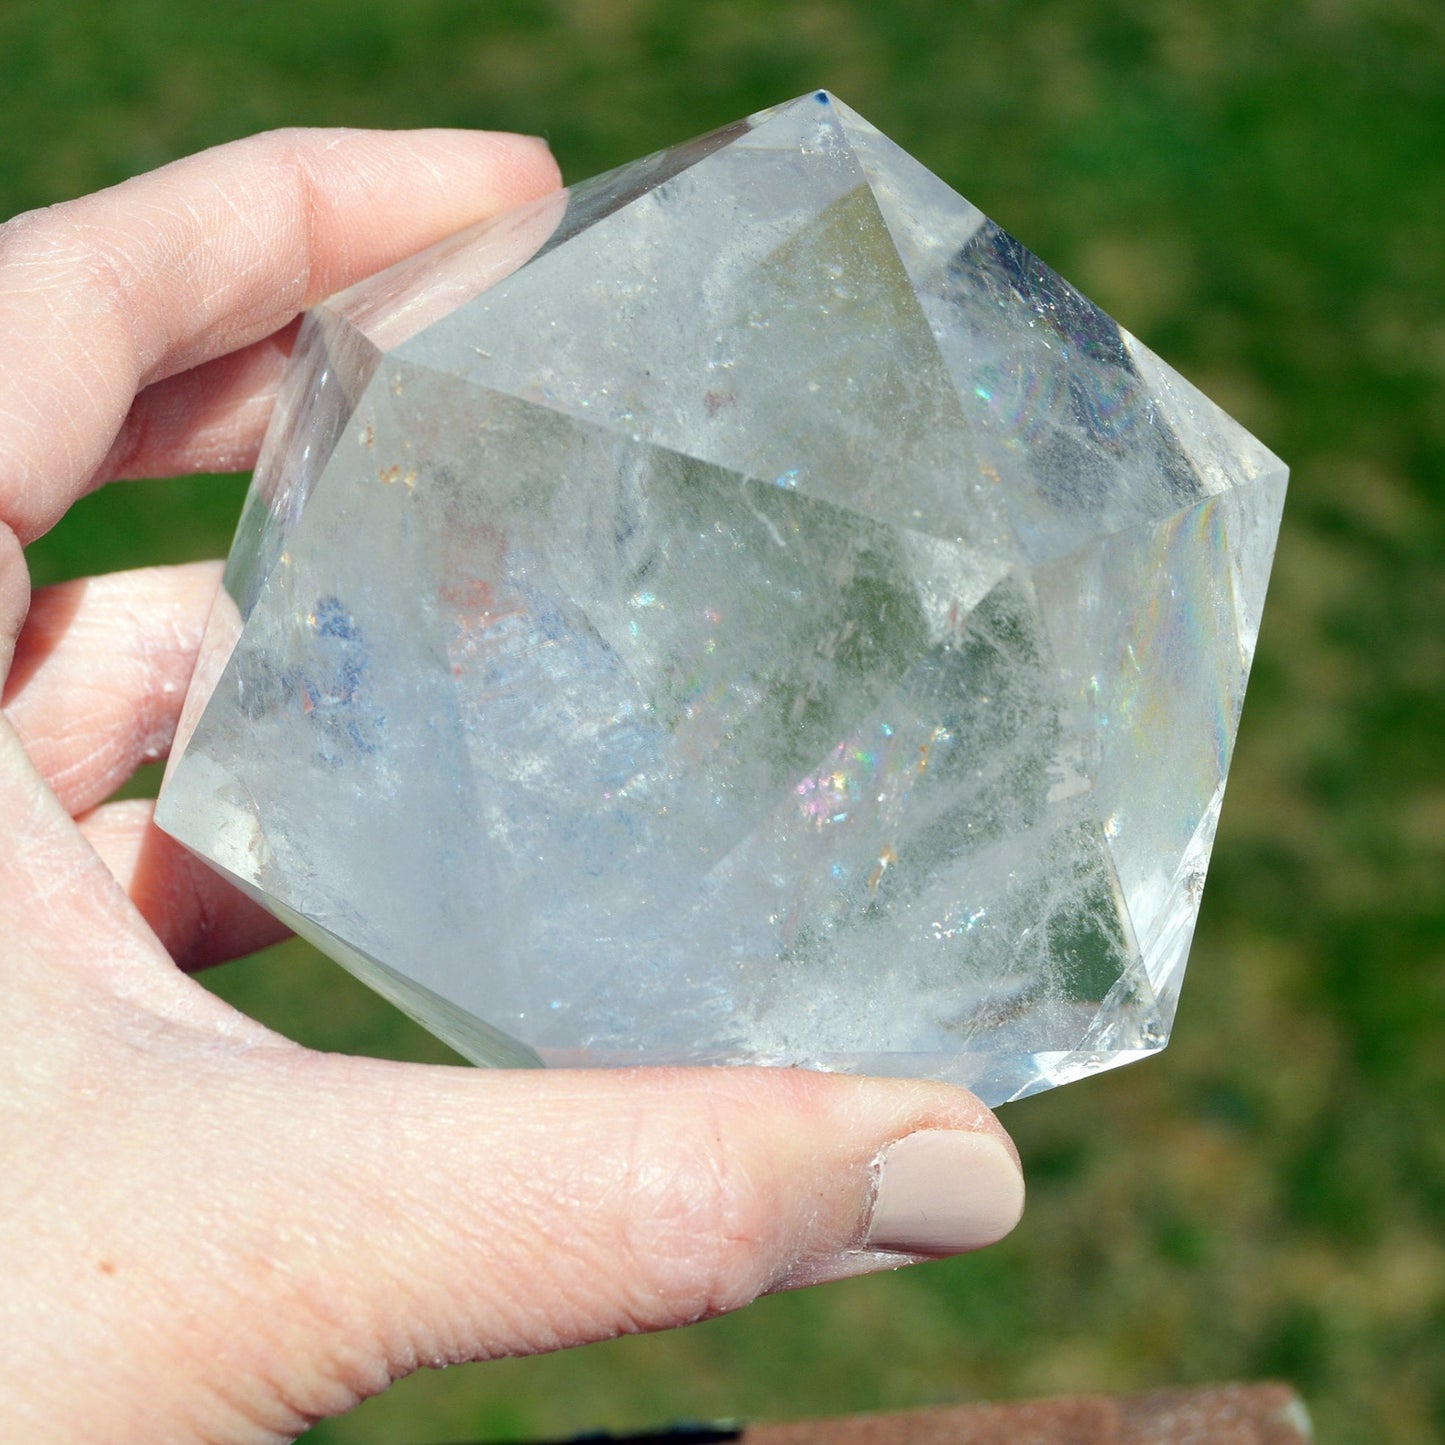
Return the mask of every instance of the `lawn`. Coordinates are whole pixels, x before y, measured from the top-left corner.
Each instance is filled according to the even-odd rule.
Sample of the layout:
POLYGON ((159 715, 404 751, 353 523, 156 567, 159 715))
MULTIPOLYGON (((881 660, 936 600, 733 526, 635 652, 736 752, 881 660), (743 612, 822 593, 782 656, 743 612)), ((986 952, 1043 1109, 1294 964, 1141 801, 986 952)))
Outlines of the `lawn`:
MULTIPOLYGON (((175 0, 8 0, 0 8, 0 215, 56 201, 221 140, 281 124, 470 125, 544 132, 573 180, 822 84, 834 90, 1025 242, 1242 420, 1294 468, 1274 580, 1175 1040, 1162 1058, 1005 1109, 1031 1178, 1030 1213, 1012 1240, 978 1256, 784 1297, 686 1332, 421 1376, 308 1437, 321 1445, 502 1439, 715 1417, 770 1416, 1276 1376, 1305 1393, 1323 1440, 1361 1445, 1445 1439, 1445 822, 1445 119, 1445 10, 1428 0, 1080 0, 1014 5, 915 0, 388 0, 194 5, 175 0)), ((31 550, 36 580, 225 551, 245 479, 118 485, 95 495, 31 550)), ((295 944, 214 971, 208 982, 240 1007, 316 1046, 439 1059, 445 1052, 323 960, 295 944)))

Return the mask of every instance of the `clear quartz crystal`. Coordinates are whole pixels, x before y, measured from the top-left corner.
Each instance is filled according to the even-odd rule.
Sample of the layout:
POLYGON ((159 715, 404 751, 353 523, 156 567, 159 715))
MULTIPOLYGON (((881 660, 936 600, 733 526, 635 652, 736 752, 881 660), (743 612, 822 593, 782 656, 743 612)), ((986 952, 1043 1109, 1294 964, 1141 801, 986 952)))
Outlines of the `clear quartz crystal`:
POLYGON ((753 1062, 956 1079, 995 1104, 1143 1056, 1166 1043, 1193 929, 1274 549, 1287 472, 1276 457, 1005 233, 846 106, 818 92, 480 225, 328 301, 307 317, 243 515, 157 811, 162 826, 393 1001, 478 1062, 570 1064, 753 1062))

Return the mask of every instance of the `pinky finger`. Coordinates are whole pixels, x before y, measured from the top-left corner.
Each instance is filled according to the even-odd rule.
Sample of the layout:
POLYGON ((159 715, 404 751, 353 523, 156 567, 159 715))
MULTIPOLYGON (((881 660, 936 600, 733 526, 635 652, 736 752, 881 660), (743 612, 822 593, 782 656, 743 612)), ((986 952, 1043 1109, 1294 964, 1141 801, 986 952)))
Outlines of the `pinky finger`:
POLYGON ((248 954, 288 937, 288 930, 265 910, 158 829, 152 821, 153 804, 145 799, 103 804, 78 819, 81 830, 179 966, 190 971, 248 954))

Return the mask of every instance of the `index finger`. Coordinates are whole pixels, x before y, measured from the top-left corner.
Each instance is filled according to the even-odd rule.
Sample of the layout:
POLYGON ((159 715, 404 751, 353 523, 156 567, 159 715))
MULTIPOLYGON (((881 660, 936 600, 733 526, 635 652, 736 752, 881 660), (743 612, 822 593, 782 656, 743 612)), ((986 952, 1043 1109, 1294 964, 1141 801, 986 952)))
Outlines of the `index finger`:
POLYGON ((557 168, 541 140, 497 133, 295 130, 268 133, 193 156, 95 195, 17 217, 0 227, 0 332, 9 342, 0 354, 0 519, 26 543, 48 529, 89 488, 139 389, 269 335, 309 304, 478 219, 556 188, 557 168))

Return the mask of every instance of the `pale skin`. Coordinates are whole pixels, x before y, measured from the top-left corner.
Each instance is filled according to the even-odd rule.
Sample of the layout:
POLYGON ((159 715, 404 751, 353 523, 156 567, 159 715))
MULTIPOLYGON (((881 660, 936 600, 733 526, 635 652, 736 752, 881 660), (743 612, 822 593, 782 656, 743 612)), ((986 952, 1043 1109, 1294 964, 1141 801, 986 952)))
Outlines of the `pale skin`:
POLYGON ((276 132, 193 157, 95 196, 17 218, 0 229, 0 837, 0 1440, 20 1442, 284 1441, 423 1365, 550 1350, 632 1331, 669 1328, 742 1306, 762 1292, 878 1269, 990 1241, 1017 1219, 1012 1145, 972 1094, 946 1085, 771 1070, 500 1072, 396 1064, 310 1052, 230 1010, 184 972, 250 951, 280 936, 276 925, 152 829, 149 804, 105 802, 135 768, 166 751, 219 572, 210 564, 135 572, 31 593, 22 547, 55 524, 77 498, 110 479, 249 467, 258 446, 297 312, 309 303, 478 218, 556 187, 556 166, 541 143, 497 134, 276 132), (869 1245, 879 1158, 895 1141, 946 1138, 962 1151, 929 1154, 963 1212, 976 1214, 988 1179, 948 1160, 993 1160, 994 1213, 968 1238, 945 1227, 869 1245))

